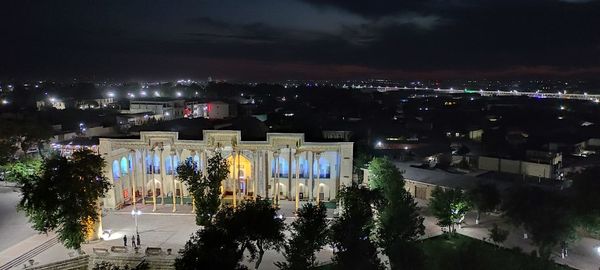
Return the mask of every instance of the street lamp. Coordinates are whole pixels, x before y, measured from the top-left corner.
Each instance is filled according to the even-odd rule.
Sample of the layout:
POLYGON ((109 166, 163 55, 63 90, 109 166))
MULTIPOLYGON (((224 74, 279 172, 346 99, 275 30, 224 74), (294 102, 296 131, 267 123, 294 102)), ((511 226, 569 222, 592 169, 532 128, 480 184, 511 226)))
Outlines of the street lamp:
POLYGON ((134 218, 135 222, 135 227, 136 235, 138 235, 138 215, 139 217, 142 213, 141 210, 137 210, 135 207, 131 212, 131 214, 134 218))

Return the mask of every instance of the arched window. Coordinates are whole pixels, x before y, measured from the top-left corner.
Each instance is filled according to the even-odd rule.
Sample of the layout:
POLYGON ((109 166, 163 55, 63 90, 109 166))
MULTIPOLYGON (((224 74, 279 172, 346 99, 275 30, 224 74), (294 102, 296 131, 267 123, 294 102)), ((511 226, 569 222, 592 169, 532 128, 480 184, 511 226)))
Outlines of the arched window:
POLYGON ((161 170, 160 164, 160 160, 159 155, 155 153, 154 158, 153 165, 154 173, 160 173, 160 168, 161 170))
POLYGON ((315 176, 318 174, 320 178, 330 178, 331 176, 331 169, 329 161, 325 158, 321 157, 319 160, 320 169, 319 167, 317 170, 317 164, 316 159, 313 167, 313 169, 315 176))
POLYGON ((146 163, 145 165, 146 167, 146 172, 147 174, 151 174, 152 172, 152 159, 151 155, 146 155, 146 161, 145 159, 146 163))
POLYGON ((112 170, 113 178, 115 181, 119 179, 120 177, 120 169, 119 162, 116 160, 114 160, 112 164, 112 170))
POLYGON ((179 158, 176 154, 173 158, 173 165, 174 163, 173 174, 176 175, 177 173, 177 168, 179 165, 179 158))
POLYGON ((193 161, 197 172, 198 171, 204 168, 201 168, 200 158, 198 154, 196 154, 195 156, 194 154, 193 161))
POLYGON ((279 158, 279 177, 288 177, 289 171, 288 165, 288 161, 287 160, 283 158, 279 158))
MULTIPOLYGON (((278 166, 279 177, 288 177, 288 163, 285 159, 280 157, 279 160, 279 168, 278 166)), ((274 158, 271 163, 272 175, 272 177, 275 177, 276 170, 275 167, 276 158, 274 158)))
MULTIPOLYGON (((308 168, 308 161, 305 159, 301 157, 300 160, 299 177, 302 178, 308 178, 309 174, 308 168)), ((295 177, 296 171, 296 162, 295 158, 292 162, 292 173, 295 177)))
POLYGON ((167 175, 171 175, 172 173, 172 160, 171 156, 167 156, 165 159, 165 165, 166 173, 167 175))
POLYGON ((122 156, 120 163, 121 167, 121 171, 122 175, 124 175, 128 174, 129 170, 129 166, 127 158, 123 157, 122 156))

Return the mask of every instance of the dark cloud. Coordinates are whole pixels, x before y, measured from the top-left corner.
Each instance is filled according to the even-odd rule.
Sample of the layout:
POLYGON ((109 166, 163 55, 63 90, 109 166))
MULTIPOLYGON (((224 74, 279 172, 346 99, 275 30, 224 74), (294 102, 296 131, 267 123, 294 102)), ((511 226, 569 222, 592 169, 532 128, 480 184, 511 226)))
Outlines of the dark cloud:
POLYGON ((196 1, 155 2, 151 1, 67 1, 59 5, 44 1, 24 1, 11 3, 0 9, 0 75, 13 77, 65 75, 69 76, 158 77, 219 75, 232 78, 282 78, 307 77, 430 76, 512 76, 516 74, 539 76, 598 76, 600 68, 600 2, 579 0, 476 0, 370 1, 336 0, 277 1, 259 0, 246 4, 235 1, 210 2, 196 1))

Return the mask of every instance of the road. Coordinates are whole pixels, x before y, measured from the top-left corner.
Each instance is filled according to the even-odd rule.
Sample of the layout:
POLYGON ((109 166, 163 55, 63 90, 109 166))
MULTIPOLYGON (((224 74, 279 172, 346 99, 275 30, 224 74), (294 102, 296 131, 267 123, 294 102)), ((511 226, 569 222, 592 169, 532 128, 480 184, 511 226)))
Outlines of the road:
POLYGON ((23 213, 17 211, 16 207, 20 198, 19 194, 16 188, 10 187, 0 187, 0 252, 36 234, 37 234, 30 226, 27 219, 23 213))

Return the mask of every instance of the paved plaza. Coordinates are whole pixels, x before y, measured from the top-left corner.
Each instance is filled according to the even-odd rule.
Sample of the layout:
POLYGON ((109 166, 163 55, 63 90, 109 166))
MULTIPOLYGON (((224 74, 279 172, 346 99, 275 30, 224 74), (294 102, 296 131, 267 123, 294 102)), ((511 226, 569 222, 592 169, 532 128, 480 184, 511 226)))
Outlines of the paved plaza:
MULTIPOLYGON (((177 253, 184 245, 191 235, 200 228, 195 225, 195 219, 191 207, 186 205, 177 207, 177 212, 172 212, 172 205, 158 205, 156 211, 152 212, 152 205, 138 205, 138 209, 143 213, 138 218, 138 230, 140 235, 142 248, 151 247, 160 247, 165 251, 170 248, 173 254, 177 253)), ((67 249, 58 243, 54 234, 45 235, 36 233, 26 224, 26 220, 20 213, 12 212, 19 224, 9 223, 3 223, 1 232, 5 235, 10 235, 11 243, 11 247, 0 250, 0 270, 7 270, 6 263, 12 261, 13 269, 23 269, 23 265, 30 259, 34 259, 35 265, 41 265, 78 256, 76 251, 67 249), (14 262, 15 258, 21 258, 18 264, 14 262)), ((123 235, 127 235, 128 239, 127 245, 131 247, 131 236, 135 234, 135 223, 131 213, 132 207, 127 207, 120 210, 103 213, 103 230, 111 230, 111 236, 106 240, 101 240, 83 245, 82 250, 89 254, 93 254, 93 248, 104 248, 109 249, 113 246, 123 246, 123 235)), ((600 265, 600 254, 596 252, 596 247, 600 246, 600 241, 584 237, 569 249, 569 256, 563 260, 558 253, 553 254, 556 261, 578 269, 591 269, 596 270, 600 265)), ((488 237, 488 229, 495 223, 507 228, 510 227, 498 216, 483 215, 480 225, 474 225, 474 213, 470 213, 466 219, 466 225, 458 229, 459 233, 480 239, 488 237)), ((518 247, 527 253, 534 249, 529 240, 523 239, 522 231, 513 229, 504 245, 509 248, 518 247)), ((265 253, 260 269, 275 269, 274 262, 284 260, 280 252, 270 250, 265 253)), ((426 228, 424 238, 430 237, 441 234, 441 228, 435 224, 436 220, 423 211, 425 218, 424 223, 426 228)), ((280 213, 284 215, 288 224, 293 221, 294 201, 280 201, 280 213)), ((330 247, 326 247, 316 256, 320 262, 329 262, 333 253, 330 247)), ((335 212, 329 208, 328 217, 333 218, 335 212)), ((16 195, 12 194, 12 203, 16 204, 16 195)), ((141 254, 135 255, 131 250, 129 256, 144 256, 141 254)), ((419 201, 419 205, 424 206, 424 201, 419 201)), ((6 204, 6 196, 2 202, 6 204)), ((253 264, 247 264, 253 268, 253 264)))

